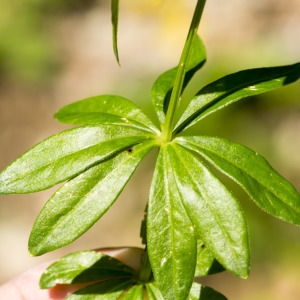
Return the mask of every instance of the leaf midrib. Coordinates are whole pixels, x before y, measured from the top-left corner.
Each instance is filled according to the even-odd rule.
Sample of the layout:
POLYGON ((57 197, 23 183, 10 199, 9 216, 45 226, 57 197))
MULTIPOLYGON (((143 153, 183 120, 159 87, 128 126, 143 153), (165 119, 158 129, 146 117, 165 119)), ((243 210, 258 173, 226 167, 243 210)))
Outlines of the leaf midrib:
MULTIPOLYGON (((171 213, 173 210, 174 204, 172 200, 172 197, 169 196, 170 210, 170 214, 169 214, 171 226, 169 227, 172 228, 171 233, 172 239, 171 237, 172 251, 172 255, 174 252, 174 245, 176 245, 175 241, 176 239, 174 231, 174 224, 176 221, 176 219, 174 223, 173 216, 173 213, 171 213)), ((165 149, 164 156, 165 156, 164 163, 164 169, 165 169, 167 174, 169 174, 165 177, 171 178, 169 177, 173 175, 170 171, 168 167, 168 165, 171 166, 170 159, 169 155, 166 155, 167 149, 165 149), (168 161, 167 163, 167 159, 168 157, 168 161)), ((178 279, 176 264, 176 260, 173 258, 173 254, 172 257, 172 278, 178 279)), ((168 195, 170 195, 170 186, 168 183, 168 195)), ((175 289, 175 295, 177 291, 177 289, 175 289)))
MULTIPOLYGON (((96 149, 99 147, 103 146, 103 144, 110 143, 114 141, 130 138, 139 137, 139 136, 127 136, 129 137, 124 136, 126 137, 121 137, 102 142, 79 150, 75 152, 72 152, 66 155, 62 156, 61 156, 54 161, 50 161, 49 163, 39 166, 39 167, 29 171, 30 172, 23 173, 21 174, 13 180, 10 180, 10 184, 13 183, 20 181, 20 177, 24 178, 30 176, 32 176, 32 174, 39 173, 48 168, 54 164, 59 164, 59 162, 69 158, 75 155, 77 156, 86 151, 90 151, 94 148, 96 149)), ((141 139, 141 141, 131 144, 125 146, 119 149, 111 150, 109 155, 105 154, 102 154, 99 159, 90 164, 83 169, 66 178, 61 181, 57 181, 54 185, 59 183, 63 181, 69 180, 76 177, 80 174, 85 172, 91 168, 97 165, 103 161, 108 159, 118 152, 121 152, 136 144, 144 142, 141 139)), ((149 139, 147 139, 143 140, 145 141, 149 139)), ((51 186, 53 186, 52 183, 51 186)))

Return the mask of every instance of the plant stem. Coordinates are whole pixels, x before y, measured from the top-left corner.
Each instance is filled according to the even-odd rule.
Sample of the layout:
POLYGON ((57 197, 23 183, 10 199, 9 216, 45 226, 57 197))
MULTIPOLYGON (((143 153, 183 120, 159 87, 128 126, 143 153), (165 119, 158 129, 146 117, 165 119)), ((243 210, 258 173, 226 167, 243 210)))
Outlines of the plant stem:
POLYGON ((152 270, 148 255, 147 247, 146 247, 142 256, 141 261, 141 268, 138 280, 143 283, 146 283, 150 281, 152 277, 152 270))
POLYGON ((179 104, 182 91, 183 84, 186 72, 186 68, 189 57, 191 50, 191 46, 194 38, 197 33, 200 21, 205 4, 206 0, 198 0, 191 23, 185 44, 180 58, 172 92, 166 116, 165 122, 162 126, 162 139, 165 143, 171 141, 172 137, 173 126, 175 114, 179 104))
MULTIPOLYGON (((191 23, 185 44, 182 52, 177 71, 167 112, 165 122, 162 126, 162 132, 161 136, 163 142, 167 142, 171 141, 172 137, 173 125, 174 121, 175 113, 179 104, 180 98, 182 91, 183 84, 186 72, 186 68, 190 54, 191 50, 192 43, 194 38, 197 33, 200 21, 205 4, 206 0, 198 0, 191 23)), ((149 282, 152 277, 152 271, 146 246, 144 253, 141 259, 141 270, 138 278, 140 282, 149 282)), ((141 232, 141 237, 146 241, 145 234, 146 236, 144 225, 145 219, 142 223, 141 232)), ((147 209, 146 207, 145 213, 147 213, 147 209)))
POLYGON ((147 214, 148 204, 147 204, 144 211, 144 217, 141 223, 140 234, 141 239, 142 237, 142 243, 146 245, 144 252, 141 258, 141 267, 138 279, 140 282, 145 283, 150 281, 152 277, 152 270, 147 250, 147 243, 146 230, 147 214))

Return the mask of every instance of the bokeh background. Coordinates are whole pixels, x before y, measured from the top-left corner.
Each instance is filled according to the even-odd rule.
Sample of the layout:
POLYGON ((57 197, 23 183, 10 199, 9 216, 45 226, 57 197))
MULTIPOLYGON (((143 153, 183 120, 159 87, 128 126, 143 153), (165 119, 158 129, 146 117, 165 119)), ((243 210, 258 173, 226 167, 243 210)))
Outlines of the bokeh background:
MULTIPOLYGON (((0 170, 38 141, 69 127, 52 119, 53 114, 64 105, 90 96, 101 94, 118 94, 133 100, 152 115, 150 86, 161 72, 176 65, 188 28, 195 1, 173 0, 134 0, 120 1, 119 44, 121 67, 117 65, 112 50, 109 0, 35 0, 13 1, 0 0, 0 170)), ((258 1, 242 0, 208 0, 199 32, 207 48, 208 62, 189 89, 191 93, 207 83, 229 73, 248 68, 289 64, 300 61, 300 0, 262 0, 258 1)), ((72 251, 112 246, 140 246, 139 228, 147 198, 153 168, 154 154, 142 164, 118 200, 109 211, 93 228, 71 245, 38 258, 29 257, 27 250, 27 242, 35 217, 56 188, 35 194, 0 196, 0 284, 29 268, 47 260, 58 258, 72 251)), ((271 164, 300 190, 300 82, 274 92, 250 98, 210 117, 193 130, 197 133, 222 136, 245 145, 267 157, 271 164)), ((251 241, 252 261, 251 276, 245 281, 225 273, 206 278, 203 282, 221 291, 231 300, 250 300, 254 299, 291 300, 300 299, 300 228, 277 220, 258 209, 238 187, 228 182, 239 198, 247 216, 251 241)))

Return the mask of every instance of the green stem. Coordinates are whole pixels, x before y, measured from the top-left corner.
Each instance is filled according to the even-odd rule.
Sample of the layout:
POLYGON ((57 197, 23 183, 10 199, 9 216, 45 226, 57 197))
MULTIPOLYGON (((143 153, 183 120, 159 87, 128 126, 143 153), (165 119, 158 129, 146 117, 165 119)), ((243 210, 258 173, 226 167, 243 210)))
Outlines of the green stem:
MULTIPOLYGON (((185 44, 182 52, 177 71, 167 112, 165 122, 162 126, 162 141, 167 142, 171 141, 172 137, 173 126, 175 113, 178 107, 183 86, 186 70, 187 65, 191 50, 192 43, 194 38, 197 34, 198 29, 200 21, 205 4, 206 0, 198 0, 191 23, 185 44)), ((138 278, 140 282, 149 282, 152 278, 152 271, 147 250, 147 246, 141 259, 141 270, 138 278)), ((146 242, 146 236, 145 225, 146 215, 141 225, 141 236, 144 242, 146 242)), ((147 207, 144 213, 147 214, 147 207)))
POLYGON ((194 38, 197 33, 200 21, 205 4, 206 0, 198 0, 197 3, 186 40, 181 56, 178 66, 177 73, 175 78, 174 85, 171 96, 170 101, 167 112, 165 122, 162 126, 162 137, 163 141, 167 142, 171 141, 172 137, 173 126, 175 114, 179 104, 182 91, 183 84, 186 72, 186 68, 189 57, 191 50, 191 46, 194 38))
POLYGON ((151 265, 149 259, 147 248, 148 247, 146 247, 142 256, 141 261, 141 268, 138 280, 143 283, 147 283, 148 282, 152 279, 152 270, 151 265))
POLYGON ((142 243, 146 245, 144 252, 141 258, 141 267, 139 275, 138 280, 143 283, 149 282, 152 278, 152 272, 151 265, 149 259, 147 248, 146 228, 148 203, 147 204, 144 211, 144 217, 141 223, 140 234, 141 239, 142 237, 142 243))

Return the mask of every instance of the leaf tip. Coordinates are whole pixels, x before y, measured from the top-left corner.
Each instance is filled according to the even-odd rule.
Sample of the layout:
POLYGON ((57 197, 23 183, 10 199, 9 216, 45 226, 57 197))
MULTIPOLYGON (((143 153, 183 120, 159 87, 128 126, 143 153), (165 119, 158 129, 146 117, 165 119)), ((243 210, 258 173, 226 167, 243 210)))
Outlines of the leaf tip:
POLYGON ((49 251, 45 251, 45 249, 39 245, 35 243, 29 238, 28 249, 29 255, 32 257, 40 256, 41 255, 49 251))

